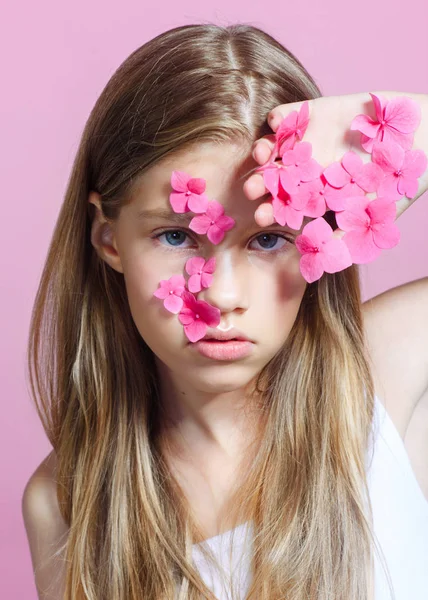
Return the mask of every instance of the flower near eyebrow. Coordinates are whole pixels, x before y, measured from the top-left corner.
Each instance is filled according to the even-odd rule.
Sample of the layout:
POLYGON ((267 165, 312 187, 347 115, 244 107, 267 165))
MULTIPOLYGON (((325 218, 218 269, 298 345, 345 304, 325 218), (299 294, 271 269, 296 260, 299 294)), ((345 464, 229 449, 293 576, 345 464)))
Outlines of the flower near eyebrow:
POLYGON ((317 280, 322 276, 324 272, 333 273, 340 271, 348 267, 353 263, 348 248, 342 239, 333 238, 333 231, 330 225, 321 216, 311 221, 303 228, 302 232, 295 240, 295 244, 299 251, 302 255, 300 259, 300 269, 303 276, 307 282, 311 283, 317 280))
POLYGON ((188 288, 190 292, 195 293, 201 291, 203 287, 207 288, 211 285, 213 278, 213 274, 215 270, 215 257, 211 257, 207 262, 203 257, 194 257, 187 260, 185 267, 186 271, 190 276, 187 283, 188 288))
POLYGON ((178 316, 179 320, 183 324, 185 334, 191 342, 197 342, 205 336, 208 327, 216 327, 220 322, 221 313, 219 309, 202 300, 197 300, 193 294, 185 290, 182 296, 184 305, 178 316))
POLYGON ((421 120, 421 110, 417 103, 410 98, 406 97, 399 97, 387 100, 370 92, 374 105, 377 119, 373 119, 367 115, 361 114, 355 117, 351 124, 350 129, 362 132, 361 141, 361 145, 367 152, 371 153, 373 149, 373 145, 375 141, 380 141, 385 142, 392 141, 409 150, 412 146, 414 137, 413 134, 419 125, 421 120))
POLYGON ((202 178, 193 178, 183 171, 173 170, 171 177, 171 185, 174 191, 170 193, 170 203, 175 213, 183 213, 191 211, 197 213, 204 213, 208 204, 208 197, 204 194, 206 187, 206 181, 202 178))
POLYGON ((427 167, 427 158, 425 154, 422 150, 406 150, 394 142, 378 142, 374 144, 372 155, 373 162, 381 167, 385 174, 384 178, 379 185, 378 192, 379 196, 387 196, 397 200, 404 195, 410 198, 416 195, 418 188, 418 183, 417 179, 423 174, 427 167))
POLYGON ((228 216, 224 215, 224 206, 215 200, 209 202, 205 213, 194 217, 189 224, 189 228, 199 234, 207 234, 208 239, 215 245, 219 243, 223 240, 226 231, 232 229, 235 224, 235 220, 228 216))
POLYGON ((356 264, 368 263, 378 257, 382 249, 392 248, 397 245, 400 239, 400 231, 394 222, 396 217, 396 203, 389 197, 379 197, 371 201, 367 198, 348 198, 346 210, 336 213, 336 220, 338 225, 342 230, 347 232, 342 239, 350 251, 352 262, 356 264))
POLYGON ((163 304, 168 311, 175 314, 179 313, 183 306, 182 295, 185 290, 185 278, 181 275, 174 275, 167 280, 161 280, 158 288, 153 295, 158 298, 164 300, 163 304))

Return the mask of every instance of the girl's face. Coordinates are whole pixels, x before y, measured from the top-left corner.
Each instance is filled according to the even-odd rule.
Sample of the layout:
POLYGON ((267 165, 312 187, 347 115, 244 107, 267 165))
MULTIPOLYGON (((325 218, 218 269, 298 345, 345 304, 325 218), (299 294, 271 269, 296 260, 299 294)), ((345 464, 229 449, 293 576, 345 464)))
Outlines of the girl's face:
POLYGON ((292 242, 300 232, 275 224, 262 229, 255 223, 254 213, 261 200, 249 201, 242 189, 245 179, 238 178, 257 165, 250 154, 242 155, 242 148, 232 145, 201 145, 196 149, 165 160, 145 173, 131 202, 122 208, 119 218, 114 225, 114 245, 118 258, 108 260, 112 266, 123 273, 131 312, 138 331, 161 363, 161 369, 177 384, 207 393, 218 393, 236 390, 248 384, 284 344, 296 318, 307 283, 299 271, 300 253, 292 242), (167 311, 161 300, 153 296, 161 280, 167 280, 173 275, 182 275, 188 280, 185 265, 187 260, 197 256, 216 258, 216 267, 212 285, 198 293, 197 299, 206 301, 220 310, 221 320, 218 329, 225 330, 234 327, 251 341, 250 355, 236 359, 215 359, 202 355, 187 337, 177 315, 167 311), (225 234, 224 240, 215 246, 205 235, 198 235, 188 227, 195 213, 175 214, 169 203, 172 170, 184 171, 191 176, 206 179, 205 195, 223 204, 226 214, 235 220, 235 226, 225 234))

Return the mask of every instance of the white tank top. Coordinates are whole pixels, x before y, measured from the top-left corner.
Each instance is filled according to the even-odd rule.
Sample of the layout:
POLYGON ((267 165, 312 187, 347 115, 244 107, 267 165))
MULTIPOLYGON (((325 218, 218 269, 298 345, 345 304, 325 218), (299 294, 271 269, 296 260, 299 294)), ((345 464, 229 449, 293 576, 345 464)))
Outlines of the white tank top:
MULTIPOLYGON (((373 458, 371 445, 367 457, 367 477, 373 512, 373 530, 387 566, 396 600, 428 600, 428 503, 415 476, 403 441, 380 400, 375 395, 373 458)), ((194 563, 204 581, 219 600, 229 600, 228 591, 231 579, 237 581, 242 600, 246 597, 251 579, 251 560, 253 527, 252 522, 247 522, 234 529, 194 545, 192 551, 194 563), (222 577, 217 571, 211 571, 200 550, 201 544, 206 544, 213 550, 223 569, 222 577), (230 535, 234 531, 234 546, 230 547, 230 535)), ((385 574, 375 551, 375 600, 392 600, 385 574)))

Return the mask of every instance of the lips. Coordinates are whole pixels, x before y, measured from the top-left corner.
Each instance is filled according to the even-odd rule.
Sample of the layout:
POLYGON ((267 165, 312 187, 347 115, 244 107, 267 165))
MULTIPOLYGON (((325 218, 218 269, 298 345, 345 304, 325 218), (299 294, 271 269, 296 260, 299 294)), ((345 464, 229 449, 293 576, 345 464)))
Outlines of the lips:
POLYGON ((239 341, 251 341, 247 336, 240 331, 234 328, 227 331, 213 330, 208 332, 201 341, 228 341, 232 340, 239 341))

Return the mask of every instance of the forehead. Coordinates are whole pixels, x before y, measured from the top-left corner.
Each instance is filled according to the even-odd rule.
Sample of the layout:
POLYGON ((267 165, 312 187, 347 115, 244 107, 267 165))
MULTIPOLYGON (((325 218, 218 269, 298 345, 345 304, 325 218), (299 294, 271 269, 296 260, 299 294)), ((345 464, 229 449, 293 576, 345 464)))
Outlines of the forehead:
MULTIPOLYGON (((165 218, 169 213, 177 220, 190 220, 194 214, 190 212, 178 215, 173 212, 169 200, 169 196, 172 191, 171 176, 174 170, 186 172, 190 177, 204 179, 206 183, 205 193, 210 200, 215 199, 224 206, 226 214, 232 217, 242 225, 254 225, 254 213, 258 206, 269 198, 270 194, 266 193, 257 200, 249 201, 243 190, 243 185, 253 171, 259 164, 253 159, 250 146, 229 143, 217 144, 206 143, 196 145, 191 148, 177 152, 161 160, 146 171, 141 177, 136 187, 130 207, 134 217, 139 217, 154 213, 162 213, 165 218)), ((302 227, 311 219, 305 216, 302 227)))

